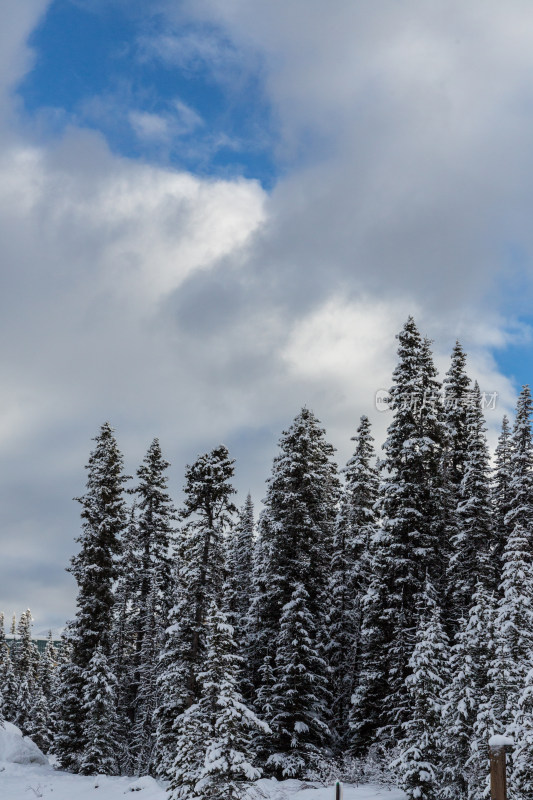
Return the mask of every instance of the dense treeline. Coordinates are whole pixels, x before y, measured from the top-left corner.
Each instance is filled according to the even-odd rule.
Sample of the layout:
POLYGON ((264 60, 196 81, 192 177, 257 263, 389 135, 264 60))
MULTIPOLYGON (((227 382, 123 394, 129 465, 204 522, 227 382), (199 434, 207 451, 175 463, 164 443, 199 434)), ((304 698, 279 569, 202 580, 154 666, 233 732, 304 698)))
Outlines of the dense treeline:
POLYGON ((410 798, 422 800, 479 800, 489 797, 487 742, 492 734, 515 735, 510 778, 514 799, 533 797, 533 484, 532 401, 527 385, 520 392, 513 427, 506 418, 491 467, 479 386, 467 376, 465 356, 458 342, 442 385, 437 378, 430 346, 410 317, 398 337, 398 360, 389 397, 391 419, 382 457, 377 461, 369 419, 363 415, 354 438, 354 452, 341 474, 333 460, 334 450, 314 413, 305 407, 282 435, 257 524, 251 497, 239 511, 234 504, 234 463, 223 445, 201 456, 186 469, 183 507, 176 511, 168 492, 167 467, 157 438, 151 445, 130 490, 112 428, 103 424, 88 462, 86 493, 80 498, 82 529, 70 569, 78 584, 77 613, 65 630, 59 656, 51 642, 39 660, 32 644, 29 611, 20 619, 18 644, 11 654, 4 637, 0 642, 1 713, 55 755, 63 768, 86 774, 148 773, 168 779, 172 799, 242 798, 246 784, 263 773, 281 778, 321 776, 334 769, 341 774, 372 762, 392 765, 394 777, 410 798))

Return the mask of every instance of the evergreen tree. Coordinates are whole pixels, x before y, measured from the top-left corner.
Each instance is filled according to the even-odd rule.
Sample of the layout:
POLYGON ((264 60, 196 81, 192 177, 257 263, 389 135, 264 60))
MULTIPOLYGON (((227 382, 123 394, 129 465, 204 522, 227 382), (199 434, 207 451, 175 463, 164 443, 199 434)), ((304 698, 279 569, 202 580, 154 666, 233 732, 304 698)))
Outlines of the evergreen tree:
POLYGON ((251 496, 249 493, 246 502, 240 512, 236 526, 229 536, 227 549, 226 582, 224 593, 228 622, 233 626, 235 639, 240 644, 244 644, 246 621, 250 607, 252 590, 252 563, 254 547, 254 509, 251 496))
POLYGON ((132 723, 134 716, 134 702, 136 691, 136 686, 133 680, 133 672, 136 654, 138 614, 132 611, 134 594, 139 585, 140 568, 137 547, 138 537, 136 515, 136 506, 134 503, 129 512, 129 521, 124 538, 124 542, 119 563, 119 575, 115 591, 115 599, 113 612, 112 643, 110 664, 117 681, 117 747, 119 763, 123 774, 133 774, 132 754, 130 748, 132 723))
POLYGON ((351 439, 357 442, 354 455, 350 458, 344 471, 346 481, 336 525, 331 566, 329 601, 331 605, 328 620, 326 652, 331 671, 331 682, 333 699, 331 716, 338 748, 344 751, 349 741, 349 715, 355 683, 361 620, 361 602, 369 584, 371 565, 371 543, 377 529, 375 506, 378 488, 378 474, 372 463, 374 456, 369 419, 363 415, 356 436, 351 439))
POLYGON ((410 673, 406 680, 410 706, 409 719, 403 723, 404 735, 399 745, 400 755, 397 764, 399 771, 399 784, 409 798, 420 800, 438 800, 442 783, 441 762, 441 717, 444 692, 448 677, 447 657, 449 644, 440 619, 440 611, 433 598, 433 592, 429 584, 423 601, 427 610, 420 619, 415 646, 409 661, 410 673))
POLYGON ((471 405, 470 379, 466 373, 466 356, 459 341, 456 341, 452 354, 450 367, 443 380, 445 417, 447 432, 447 476, 452 488, 453 494, 457 494, 464 478, 465 464, 469 454, 467 439, 469 429, 471 424, 467 419, 468 410, 471 405))
MULTIPOLYGON (((279 660, 278 651, 282 644, 281 620, 286 606, 291 602, 295 589, 301 585, 307 593, 306 610, 314 622, 308 633, 314 638, 311 645, 317 656, 317 685, 321 686, 324 674, 324 644, 327 637, 328 588, 339 485, 336 466, 331 460, 334 450, 325 439, 325 432, 312 412, 304 407, 280 440, 280 454, 275 459, 259 527, 260 542, 258 551, 264 576, 255 584, 260 594, 255 596, 251 607, 249 632, 250 660, 256 672, 252 679, 257 689, 260 678, 258 672, 269 655, 275 665, 279 660)), ((317 719, 311 737, 315 737, 318 726, 327 731, 326 719, 317 719)), ((281 737, 277 746, 289 746, 290 737, 281 737)), ((284 716, 278 697, 276 715, 284 716)), ((303 761, 295 759, 295 763, 303 765, 303 761)))
POLYGON ((206 621, 207 639, 205 670, 198 675, 199 701, 190 707, 177 719, 178 740, 171 781, 171 800, 189 799, 216 800, 223 797, 229 800, 239 800, 243 798, 250 781, 260 778, 260 772, 252 764, 251 740, 253 731, 259 729, 264 731, 269 730, 244 703, 239 691, 239 671, 242 660, 237 654, 231 626, 213 601, 210 607, 206 621))
POLYGON ((354 750, 364 750, 375 738, 378 730, 382 730, 380 742, 396 741, 408 716, 409 703, 406 679, 410 673, 409 661, 414 648, 414 636, 419 620, 419 597, 423 592, 427 577, 442 596, 445 567, 440 551, 448 552, 443 540, 446 530, 444 523, 445 491, 441 467, 444 444, 446 440, 441 399, 428 341, 422 339, 411 316, 399 336, 399 362, 393 376, 390 405, 394 415, 385 445, 386 457, 381 466, 384 474, 378 505, 382 520, 382 528, 375 540, 371 581, 364 603, 364 617, 361 635, 360 668, 351 717, 354 750))
POLYGON ((55 674, 57 667, 58 654, 53 641, 52 631, 49 631, 46 648, 43 654, 40 658, 38 668, 38 684, 46 700, 49 701, 52 696, 55 674))
POLYGON ((18 625, 18 633, 19 637, 15 651, 14 668, 16 687, 16 695, 14 721, 25 735, 29 733, 31 712, 35 699, 37 680, 37 673, 39 658, 38 651, 31 637, 32 617, 29 609, 21 614, 18 625))
POLYGON ((31 707, 26 727, 27 732, 30 737, 43 753, 48 753, 52 743, 52 732, 50 726, 50 711, 48 702, 46 697, 40 686, 37 686, 34 693, 32 707, 31 707))
POLYGON ((4 719, 8 721, 13 721, 16 710, 16 682, 11 657, 10 649, 6 639, 4 625, 4 614, 0 612, 0 716, 0 720, 4 719))
POLYGON ((511 509, 511 465, 512 449, 511 430, 507 416, 503 416, 502 427, 495 453, 495 469, 492 489, 494 525, 494 547, 493 556, 496 566, 496 575, 500 575, 507 530, 505 520, 508 513, 511 509))
POLYGON ((239 688, 239 673, 243 660, 237 655, 232 626, 228 624, 225 615, 212 603, 207 621, 208 632, 205 670, 199 677, 202 695, 201 704, 205 705, 206 715, 211 722, 209 736, 206 743, 204 763, 198 785, 205 800, 217 800, 222 797, 232 800, 242 800, 251 781, 258 779, 262 773, 253 764, 252 735, 256 732, 268 733, 268 726, 259 720, 253 712, 244 704, 239 688))
POLYGON ((86 718, 85 687, 84 681, 89 674, 88 668, 97 650, 107 662, 110 655, 114 598, 113 587, 118 576, 117 559, 121 549, 121 538, 126 522, 124 484, 127 478, 123 473, 123 460, 109 423, 104 423, 99 432, 87 466, 88 473, 86 494, 78 499, 82 507, 82 532, 78 540, 80 551, 72 560, 70 570, 78 583, 77 611, 75 620, 68 625, 68 635, 72 653, 71 662, 61 670, 60 702, 57 711, 58 729, 54 745, 61 767, 76 771, 82 761, 86 772, 92 762, 92 752, 84 752, 85 746, 94 747, 89 740, 89 726, 86 718))
POLYGON ((507 537, 504 547, 502 577, 499 593, 500 599, 495 626, 495 658, 489 673, 489 696, 481 711, 490 720, 491 732, 500 734, 510 730, 516 711, 519 698, 525 684, 533 656, 533 567, 531 559, 533 520, 533 449, 530 420, 532 409, 531 395, 528 386, 524 386, 518 400, 512 439, 512 454, 510 464, 510 509, 505 518, 507 537))
POLYGON ((168 479, 166 474, 169 464, 163 457, 158 439, 154 439, 137 473, 139 483, 135 491, 138 497, 138 514, 137 525, 129 529, 136 535, 134 564, 137 570, 131 594, 131 617, 130 624, 136 632, 135 641, 135 650, 130 671, 130 695, 133 736, 131 754, 137 774, 152 771, 152 759, 154 743, 153 716, 156 706, 156 685, 158 666, 157 654, 161 643, 163 632, 168 626, 171 597, 171 546, 174 534, 173 523, 176 518, 176 513, 167 490, 168 479))
POLYGON ((517 800, 529 800, 533 795, 533 773, 531 767, 533 760, 533 669, 529 669, 524 687, 521 692, 517 705, 512 726, 516 745, 513 752, 510 786, 511 796, 517 800))
POLYGON ((444 772, 443 783, 443 800, 478 800, 481 788, 485 786, 488 766, 486 741, 478 740, 475 730, 476 723, 481 705, 485 700, 489 669, 494 657, 494 620, 493 597, 487 593, 486 585, 478 582, 468 617, 461 620, 452 651, 450 663, 451 680, 445 694, 442 747, 444 772))
POLYGON ((174 725, 176 717, 198 698, 197 676, 202 667, 206 652, 205 623, 207 611, 212 601, 221 602, 225 560, 224 543, 236 509, 231 499, 235 491, 230 482, 234 472, 234 464, 225 446, 221 445, 210 453, 200 456, 195 463, 186 469, 185 502, 182 517, 186 522, 181 532, 174 592, 175 604, 170 615, 170 624, 165 633, 157 684, 160 701, 156 710, 156 762, 158 774, 168 774, 174 757, 176 736, 174 725))
POLYGON ((329 731, 325 721, 328 701, 327 684, 327 665, 316 651, 316 635, 315 624, 309 608, 309 594, 301 583, 296 585, 291 599, 283 608, 280 623, 280 633, 277 645, 271 703, 272 707, 269 722, 272 732, 272 753, 266 763, 281 777, 305 777, 319 758, 320 750, 328 741, 329 731))
POLYGON ((91 775, 99 773, 113 775, 117 773, 116 746, 116 731, 115 698, 116 684, 114 675, 110 672, 107 658, 102 647, 98 645, 82 678, 82 684, 84 688, 82 705, 86 727, 84 734, 84 748, 80 761, 79 770, 82 774, 91 775))
POLYGON ((132 733, 132 745, 131 750, 134 761, 135 774, 142 775, 150 773, 153 768, 153 757, 155 733, 154 728, 154 715, 157 704, 156 682, 157 674, 157 662, 160 639, 155 611, 154 591, 149 596, 144 615, 144 625, 141 650, 139 660, 138 684, 135 707, 135 715, 132 733))
POLYGON ((481 407, 481 394, 476 381, 466 412, 465 437, 467 452, 463 460, 463 475, 458 494, 457 523, 457 533, 453 540, 453 550, 449 570, 451 588, 449 595, 451 602, 451 613, 457 620, 466 613, 471 603, 477 582, 482 581, 488 589, 494 586, 493 566, 491 558, 494 542, 491 499, 489 478, 490 474, 489 455, 485 432, 486 428, 481 407))

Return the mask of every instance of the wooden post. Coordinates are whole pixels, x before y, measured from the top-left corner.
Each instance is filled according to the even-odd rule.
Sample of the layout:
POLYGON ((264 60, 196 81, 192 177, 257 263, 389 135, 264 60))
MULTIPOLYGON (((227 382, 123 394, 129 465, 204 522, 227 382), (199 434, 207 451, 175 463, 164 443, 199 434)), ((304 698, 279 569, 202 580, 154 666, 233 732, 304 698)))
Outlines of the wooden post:
POLYGON ((514 745, 514 741, 511 737, 507 737, 502 735, 494 735, 489 740, 490 764, 491 788, 491 800, 507 800, 506 761, 506 748, 510 748, 514 745))
POLYGON ((342 786, 340 781, 337 781, 335 787, 336 791, 335 796, 335 800, 341 800, 342 796, 342 786))
POLYGON ((490 746, 490 765, 491 787, 491 800, 507 800, 506 767, 506 757, 505 746, 490 746))

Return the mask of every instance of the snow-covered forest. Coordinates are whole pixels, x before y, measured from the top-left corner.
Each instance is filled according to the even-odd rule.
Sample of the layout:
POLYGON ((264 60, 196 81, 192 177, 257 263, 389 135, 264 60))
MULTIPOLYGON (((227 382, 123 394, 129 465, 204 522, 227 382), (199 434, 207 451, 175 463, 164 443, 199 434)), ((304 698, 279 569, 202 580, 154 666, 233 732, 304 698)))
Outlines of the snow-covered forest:
POLYGON ((31 638, 31 614, 23 612, 10 645, 0 624, 0 715, 28 735, 65 770, 83 775, 150 776, 167 780, 171 800, 238 800, 258 778, 394 782, 412 800, 481 800, 489 797, 488 739, 494 734, 513 735, 516 744, 510 760, 509 778, 512 800, 532 800, 533 787, 533 451, 530 389, 522 387, 513 422, 504 419, 493 461, 488 448, 480 389, 467 373, 466 356, 457 342, 446 374, 440 383, 428 341, 410 317, 398 337, 398 359, 390 391, 390 422, 383 450, 376 451, 368 417, 363 415, 354 437, 353 455, 342 470, 334 463, 334 450, 313 411, 304 407, 281 437, 258 519, 250 495, 240 510, 234 505, 234 461, 222 444, 186 467, 183 505, 176 509, 168 490, 168 467, 158 439, 154 439, 134 478, 124 474, 123 459, 110 424, 101 425, 88 461, 86 491, 79 499, 82 523, 70 568, 78 587, 76 616, 67 625, 59 648, 51 640, 40 657, 31 638))

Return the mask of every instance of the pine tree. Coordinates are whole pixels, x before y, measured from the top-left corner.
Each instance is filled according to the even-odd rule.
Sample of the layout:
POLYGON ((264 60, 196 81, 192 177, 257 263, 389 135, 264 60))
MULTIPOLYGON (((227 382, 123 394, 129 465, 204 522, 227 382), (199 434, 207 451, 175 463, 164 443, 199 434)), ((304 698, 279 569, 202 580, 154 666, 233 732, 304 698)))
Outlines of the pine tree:
POLYGON ((48 702, 46 697, 39 685, 34 690, 33 700, 26 726, 27 733, 30 737, 43 753, 48 753, 52 743, 52 734, 50 726, 50 711, 48 702))
POLYGON ((274 668, 274 683, 272 687, 272 710, 268 721, 272 731, 272 746, 273 752, 267 761, 267 766, 273 768, 279 777, 304 777, 316 763, 321 749, 328 741, 329 731, 325 721, 328 702, 327 681, 327 664, 316 651, 316 632, 314 620, 310 611, 309 594, 301 583, 296 585, 290 601, 283 607, 274 668))
POLYGON ((494 547, 493 556, 496 566, 496 575, 500 574, 507 530, 505 520, 508 513, 511 509, 511 461, 512 453, 511 430, 507 416, 503 416, 502 427, 495 453, 495 468, 492 491, 494 514, 494 547))
MULTIPOLYGON (((327 638, 328 586, 339 485, 336 466, 331 460, 334 450, 325 439, 325 432, 312 412, 304 407, 280 440, 280 453, 276 456, 259 525, 260 542, 258 546, 263 574, 254 587, 258 592, 253 599, 250 615, 249 640, 251 644, 249 656, 254 669, 253 681, 257 691, 260 678, 258 671, 269 655, 276 664, 282 639, 281 620, 286 605, 291 602, 295 589, 301 585, 308 595, 307 610, 314 622, 309 634, 314 637, 311 645, 317 656, 316 666, 320 665, 316 680, 320 686, 324 672, 324 644, 327 638)), ((325 719, 316 720, 316 726, 327 730, 325 719)), ((289 737, 278 740, 278 746, 289 746, 289 737)), ((283 713, 278 704, 277 714, 283 713)))
POLYGON ((227 615, 229 624, 233 625, 235 640, 243 645, 245 638, 245 625, 250 606, 252 591, 252 562, 254 547, 254 508, 251 496, 249 493, 245 503, 239 513, 239 517, 235 529, 229 534, 227 549, 227 560, 226 569, 227 575, 224 595, 226 606, 225 611, 227 615))
POLYGON ((0 702, 0 720, 4 719, 8 721, 13 721, 16 710, 16 682, 11 657, 10 649, 6 639, 4 625, 4 614, 0 612, 0 693, 1 697, 0 702))
POLYGON ((84 688, 82 708, 86 722, 86 728, 84 732, 84 747, 80 763, 79 770, 82 774, 91 775, 99 773, 113 775, 117 773, 117 765, 115 748, 116 738, 116 722, 115 701, 116 682, 114 675, 110 672, 107 658, 102 647, 98 645, 82 678, 82 684, 84 688))
POLYGON ((228 624, 226 617, 213 602, 210 606, 206 622, 207 638, 205 669, 198 675, 199 701, 185 711, 177 720, 178 739, 171 781, 171 800, 189 799, 216 800, 223 797, 228 800, 242 800, 250 781, 260 778, 260 772, 252 764, 251 734, 256 730, 269 730, 244 703, 239 690, 239 670, 243 660, 237 655, 232 626, 228 624))
POLYGON ((492 733, 506 733, 511 725, 520 694, 530 668, 533 651, 533 568, 531 561, 529 533, 517 522, 507 541, 504 551, 504 563, 501 590, 501 598, 495 624, 496 649, 494 662, 489 672, 490 684, 490 704, 497 727, 492 733))
POLYGON ((512 764, 512 772, 509 784, 511 795, 516 800, 529 800, 533 795, 533 773, 531 767, 533 759, 533 669, 530 669, 526 678, 526 682, 518 700, 512 727, 516 745, 513 753, 512 764))
POLYGON ((37 681, 37 674, 39 658, 38 651, 31 637, 32 617, 29 609, 22 613, 18 625, 18 633, 19 637, 15 652, 14 669, 16 684, 16 696, 14 722, 20 728, 24 735, 29 733, 31 713, 35 700, 37 681))
POLYGON ((60 703, 57 709, 58 729, 54 745, 60 764, 63 768, 76 771, 82 761, 87 771, 92 759, 84 750, 86 742, 90 746, 85 704, 83 699, 88 668, 97 649, 107 661, 110 654, 114 599, 113 588, 118 575, 117 561, 121 548, 121 538, 126 522, 126 516, 123 486, 127 479, 123 472, 123 460, 109 423, 103 423, 87 466, 88 473, 86 494, 78 499, 82 507, 82 532, 78 540, 81 551, 72 559, 70 570, 78 584, 77 611, 75 620, 68 625, 68 636, 72 651, 72 661, 60 671, 63 681, 60 690, 60 703))
POLYGON ((150 773, 153 768, 153 758, 155 738, 154 723, 154 715, 157 704, 156 682, 157 674, 157 662, 160 639, 156 615, 154 609, 155 603, 154 598, 155 590, 149 596, 145 609, 142 645, 138 662, 138 685, 135 704, 135 714, 132 735, 131 751, 134 762, 134 770, 136 775, 142 775, 150 773))
POLYGON ((116 586, 113 614, 112 641, 110 664, 117 681, 117 744, 118 758, 121 770, 125 774, 133 774, 132 754, 130 750, 132 721, 134 716, 133 708, 136 689, 132 677, 136 652, 138 614, 132 612, 133 598, 138 587, 140 570, 137 548, 138 536, 136 514, 136 506, 134 502, 129 512, 129 521, 124 537, 124 541, 119 563, 119 575, 116 586))
POLYGON ((171 545, 173 541, 176 513, 167 490, 168 480, 166 473, 170 465, 163 457, 158 439, 154 439, 137 473, 139 483, 135 491, 138 497, 138 516, 136 526, 128 528, 136 536, 134 565, 136 573, 130 600, 131 606, 130 626, 136 631, 134 653, 129 673, 131 713, 133 735, 131 754, 137 774, 151 772, 154 743, 153 716, 156 706, 156 685, 158 666, 157 656, 164 630, 168 627, 168 623, 171 600, 171 545))
POLYGON ((500 599, 495 626, 495 658, 489 674, 490 694, 482 712, 491 719, 492 733, 504 733, 510 729, 533 657, 533 566, 531 560, 533 521, 533 448, 530 419, 532 411, 531 395, 528 386, 524 386, 518 399, 512 439, 512 454, 510 464, 510 509, 505 518, 507 537, 504 547, 502 577, 499 593, 500 599))
POLYGON ((466 613, 470 605, 478 581, 482 581, 489 590, 494 586, 495 581, 491 556, 494 548, 494 537, 489 477, 490 473, 489 454, 485 433, 486 428, 481 407, 481 394, 477 382, 472 391, 465 418, 465 440, 467 447, 467 452, 463 460, 463 475, 458 494, 457 523, 457 532, 453 540, 453 549, 449 569, 450 582, 452 588, 449 593, 451 613, 457 619, 466 613))
POLYGON ((202 667, 206 652, 205 619, 211 601, 221 602, 225 561, 224 543, 236 509, 231 499, 235 491, 230 482, 234 472, 234 464, 225 446, 221 445, 210 453, 200 456, 195 463, 186 469, 185 502, 182 517, 186 522, 181 532, 178 550, 178 564, 174 586, 175 605, 170 614, 170 624, 165 633, 157 684, 160 701, 156 710, 156 767, 158 774, 163 775, 170 771, 176 737, 174 727, 175 718, 198 698, 197 676, 202 667))
POLYGON ((483 583, 478 582, 468 617, 461 619, 452 652, 450 662, 451 681, 446 690, 443 717, 443 730, 442 747, 444 772, 443 783, 443 800, 477 800, 480 790, 486 783, 487 765, 486 741, 478 741, 475 732, 476 722, 481 705, 484 701, 488 678, 488 671, 494 657, 494 600, 483 583))
POLYGON ((349 742, 349 715, 355 683, 361 620, 361 603, 369 584, 371 565, 371 543, 377 529, 375 506, 378 488, 378 474, 371 462, 374 458, 369 419, 363 415, 356 436, 351 439, 357 442, 355 452, 348 462, 344 471, 346 480, 335 531, 329 592, 330 611, 328 617, 326 652, 331 671, 331 682, 333 698, 331 715, 334 728, 337 747, 344 751, 349 742))
POLYGON ((468 409, 471 405, 470 379, 466 373, 466 356, 459 341, 456 341, 452 354, 450 367, 443 380, 445 417, 447 432, 447 455, 448 479, 456 495, 463 480, 465 471, 465 463, 469 454, 467 439, 467 432, 470 426, 467 417, 468 409))
POLYGON ((396 741, 408 716, 408 700, 406 679, 410 673, 409 661, 414 647, 414 634, 418 625, 419 609, 417 602, 428 578, 442 596, 445 565, 440 553, 447 550, 443 540, 446 533, 444 509, 446 504, 441 465, 444 445, 446 440, 441 399, 428 341, 422 339, 411 316, 399 336, 399 362, 394 374, 390 405, 394 415, 385 445, 386 458, 381 465, 384 474, 378 505, 382 520, 382 528, 375 540, 372 568, 372 578, 364 603, 364 616, 361 634, 361 654, 358 684, 354 693, 351 720, 354 750, 359 751, 366 749, 381 729, 380 742, 396 741))
POLYGON ((207 653, 205 671, 199 675, 202 697, 201 704, 205 705, 207 715, 211 721, 210 734, 206 744, 204 763, 198 784, 205 800, 217 800, 222 797, 232 800, 242 800, 251 781, 258 779, 262 773, 253 764, 252 734, 257 732, 268 733, 269 729, 244 703, 239 688, 239 673, 243 660, 237 655, 232 626, 228 624, 225 616, 212 602, 207 621, 207 653))
POLYGON ((421 604, 428 610, 421 617, 416 636, 416 643, 409 661, 410 673, 406 680, 410 706, 409 719, 403 723, 404 735, 399 745, 400 755, 397 764, 399 771, 399 784, 409 798, 420 800, 435 800, 439 797, 442 780, 440 758, 441 720, 444 692, 448 677, 447 671, 448 641, 440 619, 440 611, 433 598, 434 594, 429 584, 421 604))
POLYGON ((52 696, 55 674, 57 667, 58 654, 53 641, 52 631, 49 631, 46 648, 43 654, 40 658, 38 668, 38 684, 46 700, 49 701, 52 696))

